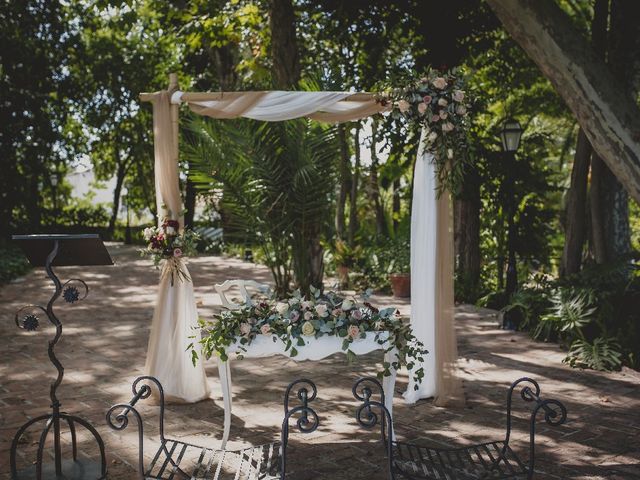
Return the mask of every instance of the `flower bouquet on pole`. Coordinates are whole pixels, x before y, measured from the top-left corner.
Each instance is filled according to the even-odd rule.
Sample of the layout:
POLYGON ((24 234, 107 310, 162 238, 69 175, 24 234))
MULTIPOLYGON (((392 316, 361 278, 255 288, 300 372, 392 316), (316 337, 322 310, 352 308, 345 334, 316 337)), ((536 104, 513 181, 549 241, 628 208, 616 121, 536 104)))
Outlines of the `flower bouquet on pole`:
POLYGON ((198 239, 198 234, 190 230, 184 230, 180 231, 179 221, 165 218, 159 227, 152 227, 146 228, 143 232, 143 237, 148 246, 140 251, 143 256, 150 257, 153 261, 155 267, 158 268, 163 264, 162 276, 167 275, 171 275, 171 285, 173 286, 175 277, 180 281, 186 281, 190 283, 191 279, 184 267, 183 258, 196 255, 196 243, 198 239))

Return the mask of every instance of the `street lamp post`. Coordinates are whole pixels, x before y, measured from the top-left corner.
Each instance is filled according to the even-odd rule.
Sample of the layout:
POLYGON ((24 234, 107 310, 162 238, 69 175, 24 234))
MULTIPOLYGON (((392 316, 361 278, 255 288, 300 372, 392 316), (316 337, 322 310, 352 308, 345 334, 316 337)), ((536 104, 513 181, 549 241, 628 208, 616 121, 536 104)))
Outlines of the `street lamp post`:
MULTIPOLYGON (((516 209, 513 186, 514 181, 511 175, 506 180, 505 190, 506 192, 506 206, 508 227, 507 236, 507 248, 508 252, 505 295, 509 301, 517 288, 517 271, 515 247, 516 245, 516 237, 515 214, 516 209)), ((519 147, 523 130, 519 122, 514 119, 508 119, 505 122, 500 133, 502 148, 506 158, 510 160, 512 165, 515 165, 516 159, 516 153, 519 147)), ((506 314, 504 328, 515 328, 506 314)), ((513 168, 507 170, 512 173, 513 168)))

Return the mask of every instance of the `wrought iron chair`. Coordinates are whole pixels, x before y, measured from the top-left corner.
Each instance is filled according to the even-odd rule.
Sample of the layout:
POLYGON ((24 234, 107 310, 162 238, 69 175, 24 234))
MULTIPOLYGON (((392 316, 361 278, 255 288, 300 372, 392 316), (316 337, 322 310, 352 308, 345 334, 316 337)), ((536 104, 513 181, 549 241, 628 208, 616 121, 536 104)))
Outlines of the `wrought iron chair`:
POLYGON ((287 387, 284 399, 284 418, 282 424, 280 441, 237 450, 220 450, 197 445, 166 437, 164 433, 164 394, 160 382, 152 376, 140 376, 132 384, 133 398, 127 403, 116 404, 109 409, 106 415, 107 422, 114 430, 124 430, 128 426, 130 414, 134 417, 137 423, 139 448, 138 465, 138 476, 139 480, 152 479, 169 479, 216 480, 220 479, 249 480, 284 480, 287 466, 286 461, 289 432, 289 423, 292 417, 297 417, 296 425, 302 433, 310 433, 316 430, 319 425, 319 417, 309 405, 317 396, 317 389, 314 383, 307 379, 299 379, 293 382, 287 387), (160 403, 159 430, 160 445, 149 464, 145 467, 144 454, 144 436, 142 416, 135 406, 139 400, 147 399, 152 393, 152 384, 157 388, 160 403), (289 403, 291 394, 293 390, 300 404, 291 407, 289 403))
POLYGON ((546 424, 558 426, 564 423, 567 417, 566 409, 561 402, 551 399, 544 400, 540 396, 540 387, 536 381, 525 377, 514 382, 508 390, 506 432, 505 439, 457 448, 433 448, 394 440, 386 433, 394 431, 392 421, 384 402, 384 393, 381 385, 375 378, 368 377, 357 380, 353 387, 353 396, 362 403, 356 411, 356 418, 359 424, 370 429, 380 424, 388 461, 387 466, 389 479, 436 479, 440 480, 469 479, 533 479, 535 462, 535 434, 538 411, 543 410, 546 424), (521 398, 527 402, 534 402, 530 420, 529 458, 526 464, 509 446, 512 423, 511 413, 513 392, 519 384, 525 384, 520 392, 521 398), (376 411, 380 412, 381 419, 376 411))
POLYGON ((221 284, 214 285, 214 288, 219 295, 223 306, 231 310, 236 310, 241 308, 245 305, 252 303, 252 298, 247 288, 251 288, 260 293, 265 294, 269 294, 270 288, 268 285, 260 283, 254 280, 243 280, 237 279, 235 280, 227 280, 221 284), (227 292, 233 288, 237 288, 244 304, 244 305, 238 304, 231 300, 227 296, 227 292))

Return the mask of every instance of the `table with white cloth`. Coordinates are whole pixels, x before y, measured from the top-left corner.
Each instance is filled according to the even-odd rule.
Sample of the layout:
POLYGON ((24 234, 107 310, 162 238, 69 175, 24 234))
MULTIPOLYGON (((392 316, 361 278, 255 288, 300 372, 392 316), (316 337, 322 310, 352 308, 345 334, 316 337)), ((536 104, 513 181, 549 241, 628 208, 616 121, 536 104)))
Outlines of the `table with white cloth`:
MULTIPOLYGON (((248 345, 242 345, 238 340, 226 349, 228 360, 225 361, 218 357, 219 374, 223 396, 224 412, 224 430, 221 449, 224 449, 229 438, 231 424, 232 406, 232 387, 230 362, 236 353, 241 354, 244 362, 251 358, 262 358, 280 355, 286 356, 296 361, 318 361, 336 353, 347 353, 342 347, 344 339, 338 336, 302 337, 305 342, 304 346, 296 346, 297 353, 296 357, 291 357, 289 352, 285 350, 285 344, 278 337, 271 335, 259 335, 248 345)), ((389 332, 367 332, 365 338, 359 338, 350 343, 349 350, 359 356, 377 350, 384 350, 384 361, 390 364, 390 375, 383 377, 383 388, 385 396, 385 405, 392 415, 393 397, 397 372, 392 364, 397 361, 397 349, 388 343, 389 332)))

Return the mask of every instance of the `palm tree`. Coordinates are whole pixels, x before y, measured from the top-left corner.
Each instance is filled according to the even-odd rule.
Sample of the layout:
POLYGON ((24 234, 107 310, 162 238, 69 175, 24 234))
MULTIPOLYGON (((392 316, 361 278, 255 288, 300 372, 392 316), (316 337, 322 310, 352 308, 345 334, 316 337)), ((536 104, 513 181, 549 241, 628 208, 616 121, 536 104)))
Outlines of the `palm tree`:
POLYGON ((188 158, 194 167, 191 177, 201 191, 223 188, 223 207, 228 214, 226 236, 241 234, 245 240, 259 245, 270 268, 279 294, 289 292, 292 276, 296 286, 307 293, 311 286, 322 289, 324 251, 321 242, 322 235, 330 229, 335 188, 335 167, 339 153, 335 128, 304 120, 268 123, 248 120, 216 121, 197 118, 190 124, 193 140, 186 150, 188 158))

